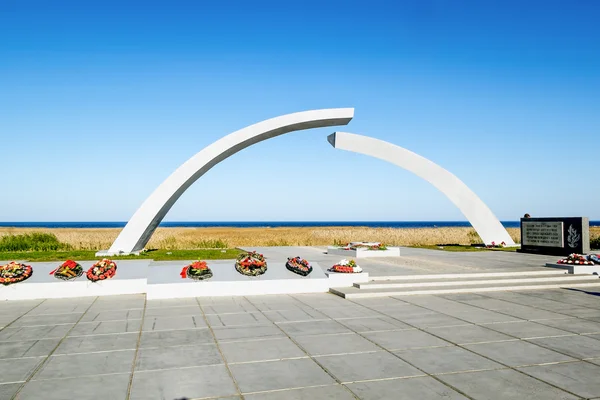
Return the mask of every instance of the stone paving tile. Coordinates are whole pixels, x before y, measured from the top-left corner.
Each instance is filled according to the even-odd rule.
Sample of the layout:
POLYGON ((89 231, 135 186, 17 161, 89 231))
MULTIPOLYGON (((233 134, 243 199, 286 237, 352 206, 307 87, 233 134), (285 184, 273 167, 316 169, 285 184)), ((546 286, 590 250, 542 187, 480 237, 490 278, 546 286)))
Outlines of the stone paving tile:
POLYGON ((508 342, 498 342, 482 344, 466 345, 464 347, 477 353, 512 367, 567 361, 574 361, 573 358, 524 341, 510 341, 508 342))
POLYGON ((150 332, 146 331, 142 332, 141 338, 139 346, 141 348, 174 346, 200 344, 214 343, 214 339, 209 329, 205 328, 199 329, 180 330, 162 331, 156 331, 150 332))
MULTIPOLYGON (((523 322, 517 322, 499 323, 486 325, 486 327, 521 339, 532 338, 567 335, 572 335, 572 333, 545 325, 541 322, 521 321, 523 322)), ((560 321, 558 320, 547 320, 550 321, 560 321)))
POLYGON ((200 307, 196 299, 197 298, 177 298, 173 299, 156 299, 146 300, 146 310, 157 308, 165 308, 178 307, 193 306, 199 309, 200 307))
POLYGON ((530 400, 574 400, 579 398, 554 387, 522 374, 513 370, 506 369, 504 370, 498 370, 442 375, 438 376, 439 379, 449 384, 468 396, 478 400, 521 400, 525 399, 530 400))
POLYGON ((593 321, 575 318, 569 318, 571 319, 550 320, 540 321, 539 323, 566 331, 579 334, 587 334, 600 333, 600 322, 593 321))
POLYGON ((400 331, 370 332, 362 334, 368 339, 388 350, 391 351, 415 348, 442 346, 450 346, 452 344, 423 331, 415 330, 404 330, 400 331))
POLYGON ((137 345, 138 333, 122 333, 122 334, 83 336, 68 337, 64 339, 54 354, 65 354, 86 353, 100 351, 109 351, 131 349, 135 349, 137 345))
POLYGON ((33 340, 4 342, 0 343, 0 359, 46 356, 57 346, 61 339, 55 338, 56 339, 33 340))
POLYGON ((413 329, 413 327, 397 320, 397 319, 386 316, 379 317, 359 318, 344 319, 338 320, 338 322, 354 331, 361 333, 364 332, 407 329, 413 329))
POLYGON ((152 371, 134 372, 130 400, 177 399, 185 399, 215 397, 234 395, 238 392, 224 364, 207 366, 159 371, 152 371))
POLYGON ((82 317, 83 313, 72 313, 68 314, 43 315, 35 316, 25 316, 13 322, 10 326, 14 328, 17 327, 33 326, 46 325, 69 324, 74 324, 82 317))
POLYGON ((132 310, 136 309, 143 310, 145 303, 145 298, 128 298, 126 294, 124 297, 120 296, 102 296, 97 299, 88 311, 94 313, 106 311, 128 310, 132 310), (118 297, 118 299, 112 297, 118 297))
POLYGON ((136 364, 136 371, 167 369, 210 365, 223 364, 224 362, 215 344, 204 344, 206 345, 169 347, 145 349, 139 349, 136 364))
POLYGON ((476 310, 478 311, 473 311, 456 313, 452 313, 452 316, 472 323, 479 324, 484 324, 504 322, 517 321, 523 321, 520 318, 507 315, 492 311, 486 310, 476 310))
MULTIPOLYGON (((45 358, 46 357, 33 357, 29 358, 23 358, 7 360, 0 360, 0 384, 4 384, 23 381, 27 380, 45 358)), ((4 398, 1 395, 0 398, 4 398)))
POLYGON ((547 338, 533 339, 528 339, 529 342, 555 350, 579 359, 592 358, 600 357, 600 341, 595 339, 593 335, 587 336, 582 336, 574 335, 576 336, 547 338))
POLYGON ((339 385, 324 386, 304 388, 281 391, 276 391, 263 393, 249 394, 244 395, 244 398, 248 400, 278 400, 282 399, 289 400, 311 400, 315 399, 348 400, 354 400, 356 399, 349 390, 338 384, 339 385))
POLYGON ((470 324, 471 325, 454 326, 450 328, 446 327, 438 327, 424 328, 425 331, 457 344, 462 344, 514 340, 514 338, 495 331, 486 327, 470 324))
POLYGON ((600 381, 598 378, 600 375, 600 366, 584 362, 569 363, 529 367, 519 368, 524 372, 541 380, 557 386, 577 395, 587 398, 600 396, 600 381))
POLYGON ((59 325, 48 325, 29 327, 8 327, 0 331, 0 341, 11 341, 34 340, 58 338, 63 338, 74 325, 75 324, 63 324, 59 325))
POLYGON ((285 310, 271 311, 263 311, 263 314, 271 321, 276 323, 283 322, 296 322, 316 320, 329 319, 328 317, 318 311, 311 308, 306 307, 304 308, 297 307, 285 310))
POLYGON ((438 313, 432 313, 428 314, 425 314, 409 316, 396 316, 396 318, 403 322, 419 328, 438 327, 443 327, 465 325, 469 325, 470 323, 463 320, 452 317, 444 314, 438 313))
POLYGON ((220 348, 228 363, 233 363, 257 361, 275 360, 287 358, 305 357, 306 355, 299 347, 286 337, 272 338, 267 340, 255 341, 225 342, 220 344, 220 348))
POLYGON ((505 368, 504 366, 459 347, 454 346, 450 347, 434 348, 406 350, 394 353, 403 359, 429 374, 435 374, 468 371, 505 368))
POLYGON ((242 393, 264 391, 320 385, 328 385, 336 382, 311 359, 296 359, 268 362, 230 365, 231 371, 239 386, 242 393))
POLYGON ((254 325, 263 325, 272 322, 261 313, 244 313, 242 314, 212 314, 206 316, 209 324, 213 327, 241 326, 254 325))
POLYGON ((0 382, 0 399, 10 399, 15 395, 22 383, 2 384, 0 382))
POLYGON ((207 315, 214 314, 237 313, 256 312, 260 311, 257 308, 247 301, 243 303, 224 304, 220 304, 206 305, 202 304, 202 308, 207 315))
POLYGON ((62 299, 49 299, 39 306, 29 312, 27 316, 35 316, 59 314, 81 313, 85 313, 94 301, 96 297, 92 297, 88 298, 62 299))
POLYGON ((338 379, 342 382, 348 382, 378 379, 403 377, 424 375, 424 373, 413 367, 404 361, 387 352, 381 352, 371 353, 349 354, 341 355, 316 357, 316 360, 338 379))
POLYGON ((352 333, 349 329, 337 322, 332 320, 327 320, 323 321, 314 321, 300 322, 282 323, 278 324, 282 330, 291 336, 299 336, 323 334, 346 333, 352 333))
POLYGON ((79 336, 90 335, 107 334, 124 333, 139 332, 141 325, 141 319, 128 319, 130 320, 108 321, 84 322, 78 323, 69 334, 69 336, 79 336))
POLYGON ((81 318, 81 322, 113 321, 119 320, 136 319, 141 319, 143 314, 143 309, 123 309, 121 310, 97 311, 90 310, 81 318))
POLYGON ((321 355, 374 351, 380 351, 381 348, 357 334, 352 333, 350 334, 344 334, 320 336, 300 336, 294 339, 312 356, 321 355))
POLYGON ((272 324, 262 326, 229 327, 217 327, 213 329, 215 337, 220 341, 235 341, 253 339, 262 339, 280 337, 284 337, 285 335, 278 327, 272 324))
POLYGON ((205 321, 204 316, 200 313, 193 315, 168 317, 168 316, 145 317, 142 328, 143 332, 144 331, 180 330, 203 328, 207 328, 208 326, 205 321))
POLYGON ((72 378, 56 380, 40 380, 28 382, 18 396, 18 400, 63 400, 67 399, 86 400, 108 399, 113 400, 126 400, 130 373, 122 374, 104 375, 91 377, 87 377, 83 383, 80 378, 72 378))
POLYGON ((347 306, 335 307, 329 307, 319 308, 319 312, 333 319, 350 318, 371 317, 378 314, 372 310, 359 306, 353 306, 345 305, 347 306))
POLYGON ((338 296, 332 296, 328 293, 319 293, 315 294, 295 294, 290 296, 295 299, 301 303, 305 304, 316 309, 331 307, 342 306, 347 306, 348 302, 344 299, 338 296))
POLYGON ((67 355, 61 355, 51 356, 48 361, 36 374, 33 379, 35 380, 48 379, 59 379, 82 376, 91 376, 104 374, 121 373, 127 373, 131 371, 135 354, 135 350, 125 350, 123 351, 116 351, 67 355))
POLYGON ((363 400, 379 400, 383 399, 406 400, 462 400, 467 398, 454 390, 430 377, 416 377, 414 378, 365 382, 347 384, 348 388, 351 390, 363 400))
POLYGON ((581 309, 571 309, 567 311, 563 312, 566 314, 570 316, 581 318, 590 319, 596 319, 600 318, 600 309, 583 308, 581 309))
POLYGON ((145 309, 145 318, 151 317, 168 316, 166 317, 184 316, 201 315, 202 311, 198 305, 193 306, 171 307, 154 308, 145 309))

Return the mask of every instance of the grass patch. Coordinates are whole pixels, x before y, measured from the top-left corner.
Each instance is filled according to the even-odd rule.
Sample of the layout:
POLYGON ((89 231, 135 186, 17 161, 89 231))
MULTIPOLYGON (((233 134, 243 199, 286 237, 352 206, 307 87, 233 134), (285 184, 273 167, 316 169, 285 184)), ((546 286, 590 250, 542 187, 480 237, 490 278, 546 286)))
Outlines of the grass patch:
MULTIPOLYGON (((205 260, 228 259, 235 259, 242 251, 238 249, 210 249, 206 250, 156 250, 145 252, 139 256, 116 256, 108 258, 115 260, 128 260, 151 259, 156 261, 179 260, 205 260)), ((70 259, 78 261, 93 260, 102 258, 95 256, 95 251, 83 250, 72 250, 68 251, 34 251, 0 252, 0 259, 5 261, 20 260, 31 262, 54 261, 63 261, 70 259)))
POLYGON ((8 235, 0 237, 0 252, 36 251, 47 251, 66 250, 72 248, 67 244, 61 243, 54 234, 39 232, 14 235, 8 235))

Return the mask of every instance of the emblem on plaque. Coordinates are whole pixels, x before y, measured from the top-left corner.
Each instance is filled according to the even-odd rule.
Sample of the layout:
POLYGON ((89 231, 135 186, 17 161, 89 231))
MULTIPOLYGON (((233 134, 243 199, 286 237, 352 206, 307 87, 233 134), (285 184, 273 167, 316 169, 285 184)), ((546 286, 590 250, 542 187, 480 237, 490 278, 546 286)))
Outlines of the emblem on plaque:
POLYGON ((567 240, 570 247, 573 248, 577 247, 578 243, 581 238, 581 236, 573 226, 574 225, 570 225, 568 231, 568 235, 567 240))

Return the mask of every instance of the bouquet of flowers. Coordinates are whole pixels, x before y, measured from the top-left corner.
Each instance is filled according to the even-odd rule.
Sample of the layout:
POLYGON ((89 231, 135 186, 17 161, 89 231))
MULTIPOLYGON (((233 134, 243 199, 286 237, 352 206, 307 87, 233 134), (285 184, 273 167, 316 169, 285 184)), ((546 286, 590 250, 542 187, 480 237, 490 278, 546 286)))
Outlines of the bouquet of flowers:
POLYGON ((292 272, 300 275, 305 276, 309 275, 312 271, 312 267, 307 260, 300 257, 296 257, 292 258, 288 258, 286 264, 286 268, 292 272))
POLYGON ((0 284, 7 285, 20 282, 26 280, 31 276, 33 271, 31 266, 14 262, 9 263, 0 267, 0 284))
POLYGON ((253 251, 254 252, 244 253, 240 254, 236 259, 235 266, 236 270, 240 273, 247 276, 256 276, 261 275, 265 273, 267 269, 267 264, 264 256, 263 255, 253 251))
POLYGON ((102 259, 90 267, 86 274, 87 277, 90 281, 95 282, 102 280, 109 279, 115 276, 117 267, 116 263, 108 259, 102 259))
POLYGON ((379 242, 350 242, 343 246, 341 246, 341 249, 346 250, 356 250, 360 248, 364 248, 370 250, 387 250, 387 246, 379 242))
POLYGON ((358 273, 362 272, 362 268, 353 260, 347 261, 349 260, 344 259, 332 266, 328 271, 332 272, 343 273, 358 273))
POLYGON ((595 264, 600 264, 600 255, 598 255, 592 254, 588 256, 588 261, 590 261, 594 263, 595 264))
POLYGON ((80 277, 83 273, 83 267, 78 263, 72 260, 67 260, 57 268, 49 273, 55 277, 55 278, 63 280, 71 280, 80 277))
POLYGON ((573 253, 568 256, 568 257, 561 259, 556 262, 559 264, 565 264, 586 265, 594 265, 594 261, 590 260, 585 256, 579 254, 573 253))
POLYGON ((205 261, 196 261, 191 264, 184 267, 183 268, 180 274, 183 279, 188 278, 195 280, 203 280, 211 278, 213 276, 212 272, 205 261))

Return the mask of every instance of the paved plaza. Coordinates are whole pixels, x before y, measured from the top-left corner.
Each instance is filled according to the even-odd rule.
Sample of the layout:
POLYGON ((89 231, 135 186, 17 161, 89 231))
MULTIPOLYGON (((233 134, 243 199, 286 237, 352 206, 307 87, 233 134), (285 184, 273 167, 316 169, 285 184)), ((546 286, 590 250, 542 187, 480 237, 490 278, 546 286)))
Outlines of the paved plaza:
MULTIPOLYGON (((145 295, 136 295, 0 302, 0 391, 0 399, 251 399, 528 399, 600 399, 600 293, 600 289, 577 290, 563 289, 395 297, 349 300, 330 294, 315 294, 146 300, 145 295)), ((519 256, 530 270, 541 261, 526 255, 487 252, 455 256, 450 253, 417 251, 404 255, 404 261, 370 261, 367 265, 380 266, 380 272, 419 273, 418 257, 435 259, 450 254, 451 261, 440 258, 437 262, 476 269, 478 264, 491 271, 505 268, 519 256)), ((377 273, 377 268, 368 267, 370 273, 377 273)))

